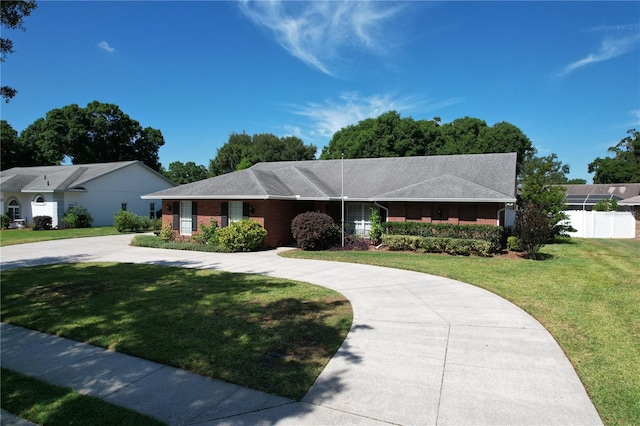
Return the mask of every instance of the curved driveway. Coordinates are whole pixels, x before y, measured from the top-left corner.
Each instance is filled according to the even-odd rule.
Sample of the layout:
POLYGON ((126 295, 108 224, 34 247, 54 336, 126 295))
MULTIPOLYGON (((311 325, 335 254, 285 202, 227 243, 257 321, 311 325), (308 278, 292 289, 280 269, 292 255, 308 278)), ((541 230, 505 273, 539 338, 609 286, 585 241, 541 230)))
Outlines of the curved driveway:
POLYGON ((131 235, 53 241, 2 247, 1 269, 48 263, 100 261, 146 263, 260 274, 303 281, 331 288, 345 295, 353 305, 354 317, 351 332, 303 400, 258 411, 248 407, 245 414, 209 420, 200 424, 349 424, 462 425, 473 424, 540 425, 545 424, 578 425, 601 424, 600 419, 570 363, 551 335, 534 319, 519 308, 490 292, 453 280, 421 273, 354 264, 282 258, 274 251, 225 254, 149 249, 128 246, 131 235))

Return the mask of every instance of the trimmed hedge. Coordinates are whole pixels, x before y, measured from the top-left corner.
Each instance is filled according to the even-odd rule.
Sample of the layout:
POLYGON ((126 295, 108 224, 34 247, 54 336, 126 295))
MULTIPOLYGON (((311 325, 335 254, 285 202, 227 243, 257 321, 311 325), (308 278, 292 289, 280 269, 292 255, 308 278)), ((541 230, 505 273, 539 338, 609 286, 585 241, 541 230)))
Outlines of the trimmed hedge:
POLYGON ((492 252, 492 244, 487 241, 475 239, 467 239, 440 237, 427 237, 408 235, 383 235, 382 241, 390 250, 403 251, 407 250, 425 253, 445 253, 455 255, 465 255, 490 256, 492 252))
POLYGON ((219 229, 216 233, 218 237, 218 241, 220 245, 233 252, 243 251, 244 252, 257 250, 262 247, 264 241, 267 235, 267 231, 257 222, 251 219, 244 219, 237 222, 233 222, 226 227, 219 229))
POLYGON ((402 235, 407 236, 415 236, 431 238, 459 239, 464 240, 481 240, 490 243, 490 252, 494 253, 501 251, 504 232, 503 227, 491 225, 481 225, 467 224, 463 225, 445 224, 438 224, 427 222, 387 222, 382 224, 384 231, 383 235, 392 236, 402 235))

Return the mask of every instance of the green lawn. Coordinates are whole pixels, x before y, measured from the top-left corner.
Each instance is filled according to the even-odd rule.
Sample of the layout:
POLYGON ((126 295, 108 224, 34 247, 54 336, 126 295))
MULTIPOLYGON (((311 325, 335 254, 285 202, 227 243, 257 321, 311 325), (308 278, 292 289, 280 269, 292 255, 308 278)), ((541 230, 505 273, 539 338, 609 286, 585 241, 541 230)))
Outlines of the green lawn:
POLYGON ((119 234, 115 227, 99 227, 71 229, 57 230, 42 230, 34 231, 30 229, 8 229, 0 230, 0 246, 10 245, 60 239, 64 239, 86 237, 112 235, 119 234))
POLYGON ((311 252, 293 251, 285 252, 282 256, 363 263, 418 271, 449 277, 487 289, 511 301, 531 314, 547 328, 560 344, 573 364, 606 425, 640 425, 640 324, 640 240, 572 239, 564 243, 545 246, 542 250, 546 260, 540 261, 498 257, 490 258, 449 256, 391 252, 311 252))
POLYGON ((352 322, 351 305, 343 296, 329 289, 299 282, 262 276, 139 264, 82 263, 53 265, 11 270, 2 272, 0 313, 3 321, 119 351, 266 392, 296 399, 301 399, 346 337, 352 322))
POLYGON ((22 375, 10 370, 1 368, 1 407, 7 411, 37 424, 55 426, 66 426, 74 424, 86 426, 110 426, 114 425, 125 426, 162 426, 164 423, 142 414, 105 402, 98 398, 82 395, 70 389, 49 384, 34 378, 22 375))

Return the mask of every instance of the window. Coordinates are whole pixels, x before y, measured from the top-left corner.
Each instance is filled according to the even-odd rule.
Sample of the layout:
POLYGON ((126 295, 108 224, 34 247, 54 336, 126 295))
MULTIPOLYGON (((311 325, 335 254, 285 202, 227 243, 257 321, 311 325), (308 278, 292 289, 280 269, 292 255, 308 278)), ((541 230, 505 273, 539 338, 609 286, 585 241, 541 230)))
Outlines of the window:
POLYGON ((371 228, 370 215, 371 208, 377 208, 374 204, 362 203, 348 203, 346 206, 346 219, 345 217, 348 233, 354 233, 361 236, 366 237, 368 236, 371 228))
POLYGON ((180 204, 180 235, 191 235, 192 229, 192 201, 182 201, 180 204))
POLYGON ((422 204, 418 203, 406 203, 406 219, 409 220, 418 220, 418 221, 422 220, 422 204))
POLYGON ((449 206, 440 204, 438 205, 433 205, 432 210, 432 221, 447 221, 449 218, 449 214, 448 207, 449 206))
POLYGON ((244 218, 243 213, 243 202, 231 201, 233 202, 229 202, 229 223, 237 222, 243 219, 244 218))
POLYGON ((477 208, 475 205, 469 204, 465 204, 467 205, 460 205, 460 214, 459 219, 462 221, 476 221, 477 219, 477 208))
POLYGON ((45 198, 41 195, 37 195, 34 200, 35 203, 45 203, 45 198))
POLYGON ((152 202, 150 204, 149 218, 151 219, 155 219, 155 204, 156 203, 152 202))
POLYGON ((122 211, 126 211, 127 209, 127 203, 125 202, 126 203, 121 203, 121 209, 122 211))
POLYGON ((20 209, 18 201, 14 199, 9 202, 8 207, 8 214, 11 218, 13 220, 19 219, 20 217, 20 209))

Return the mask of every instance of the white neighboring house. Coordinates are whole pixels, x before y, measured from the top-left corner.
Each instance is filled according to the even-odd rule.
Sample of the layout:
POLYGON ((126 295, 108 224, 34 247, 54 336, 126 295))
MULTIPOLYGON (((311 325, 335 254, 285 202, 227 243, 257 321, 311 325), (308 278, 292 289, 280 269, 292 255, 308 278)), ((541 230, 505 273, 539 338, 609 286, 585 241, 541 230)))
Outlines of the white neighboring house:
POLYGON ((141 200, 141 195, 174 187, 174 183, 159 173, 139 161, 118 162, 75 165, 24 167, 17 167, 0 172, 0 211, 11 216, 14 226, 22 226, 31 222, 35 216, 52 216, 52 227, 61 227, 61 218, 73 206, 81 206, 87 209, 93 218, 93 226, 113 226, 113 214, 124 209, 141 216, 155 217, 157 211, 161 210, 161 200, 141 200))

